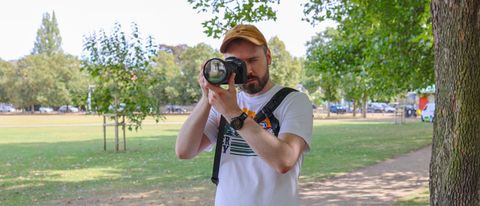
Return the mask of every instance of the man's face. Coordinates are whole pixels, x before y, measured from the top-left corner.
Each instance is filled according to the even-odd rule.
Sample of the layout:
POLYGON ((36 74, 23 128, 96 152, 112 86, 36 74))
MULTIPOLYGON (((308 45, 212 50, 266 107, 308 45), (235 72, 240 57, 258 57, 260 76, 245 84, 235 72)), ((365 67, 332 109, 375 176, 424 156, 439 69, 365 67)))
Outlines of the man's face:
POLYGON ((250 94, 255 94, 262 91, 268 82, 269 80, 269 75, 268 66, 271 62, 270 50, 265 51, 263 47, 255 45, 245 40, 240 40, 242 41, 237 41, 231 44, 226 51, 225 58, 233 56, 242 60, 246 63, 247 69, 247 80, 245 84, 241 85, 241 89, 246 92, 250 94))

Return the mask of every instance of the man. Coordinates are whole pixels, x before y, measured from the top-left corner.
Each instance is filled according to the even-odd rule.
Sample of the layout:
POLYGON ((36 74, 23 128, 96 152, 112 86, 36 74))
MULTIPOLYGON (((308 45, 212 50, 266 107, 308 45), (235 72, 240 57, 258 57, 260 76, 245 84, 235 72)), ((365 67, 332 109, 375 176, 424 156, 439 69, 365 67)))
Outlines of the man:
POLYGON ((216 142, 217 133, 221 115, 230 123, 233 119, 243 120, 243 126, 227 129, 222 147, 222 152, 216 196, 214 205, 221 206, 233 205, 250 206, 257 205, 261 206, 298 205, 297 182, 303 158, 304 151, 308 151, 311 139, 313 119, 311 104, 306 95, 300 92, 293 92, 288 95, 273 113, 274 117, 278 120, 280 127, 277 138, 273 133, 271 126, 272 122, 267 119, 259 124, 252 119, 255 115, 282 87, 274 84, 269 77, 269 66, 271 62, 271 54, 263 35, 254 25, 237 25, 225 34, 220 50, 226 58, 233 56, 244 61, 247 67, 247 82, 240 86, 241 90, 238 94, 234 84, 234 74, 230 76, 227 89, 208 83, 200 72, 198 81, 202 89, 202 97, 180 130, 176 144, 176 155, 182 159, 190 159, 216 142))

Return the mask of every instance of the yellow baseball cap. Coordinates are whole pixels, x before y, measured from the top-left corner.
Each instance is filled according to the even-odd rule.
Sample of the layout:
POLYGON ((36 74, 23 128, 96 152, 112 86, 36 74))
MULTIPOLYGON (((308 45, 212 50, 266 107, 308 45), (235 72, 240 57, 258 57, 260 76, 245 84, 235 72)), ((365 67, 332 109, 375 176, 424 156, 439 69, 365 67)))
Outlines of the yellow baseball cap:
POLYGON ((243 24, 239 24, 234 27, 225 34, 223 41, 221 45, 220 50, 221 53, 225 53, 229 43, 236 39, 241 38, 246 40, 254 44, 260 46, 265 45, 268 43, 263 35, 255 26, 251 25, 243 24))

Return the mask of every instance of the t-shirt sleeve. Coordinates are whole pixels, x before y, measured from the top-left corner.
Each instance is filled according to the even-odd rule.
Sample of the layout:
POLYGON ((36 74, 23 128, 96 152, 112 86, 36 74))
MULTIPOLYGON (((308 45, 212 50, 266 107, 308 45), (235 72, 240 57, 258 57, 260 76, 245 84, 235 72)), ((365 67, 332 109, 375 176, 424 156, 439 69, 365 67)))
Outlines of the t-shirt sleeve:
POLYGON ((220 121, 220 117, 218 113, 215 109, 212 108, 210 111, 204 130, 204 134, 207 136, 211 143, 205 150, 207 151, 211 151, 212 149, 212 145, 217 142, 216 141, 218 132, 218 126, 220 121))
POLYGON ((280 129, 279 134, 284 133, 289 133, 294 134, 304 139, 307 145, 306 151, 309 151, 311 143, 312 136, 313 122, 313 112, 312 105, 306 94, 299 92, 293 92, 286 97, 282 103, 277 109, 280 119, 280 129))

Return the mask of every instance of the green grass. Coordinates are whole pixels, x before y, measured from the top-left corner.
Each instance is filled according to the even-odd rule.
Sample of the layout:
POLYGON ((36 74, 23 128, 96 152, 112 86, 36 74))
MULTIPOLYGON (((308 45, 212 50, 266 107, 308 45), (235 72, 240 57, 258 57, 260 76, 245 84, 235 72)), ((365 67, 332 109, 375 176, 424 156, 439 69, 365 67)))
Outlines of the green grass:
MULTIPOLYGON (((145 124, 142 130, 127 133, 127 152, 113 153, 113 128, 108 128, 108 152, 103 152, 103 134, 100 126, 88 126, 88 124, 101 122, 101 118, 89 116, 2 116, 0 116, 0 202, 4 205, 27 205, 36 204, 43 205, 52 200, 82 196, 157 188, 168 190, 200 188, 213 194, 212 185, 209 181, 213 152, 205 152, 191 161, 178 160, 174 153, 175 138, 181 124, 145 124), (81 124, 74 126, 55 126, 55 124, 81 124), (28 125, 33 127, 8 127, 8 126, 28 125), (42 127, 34 127, 35 124, 42 124, 42 127)), ((302 171, 302 180, 313 180, 346 172, 378 162, 423 146, 431 142, 432 128, 431 124, 411 123, 404 125, 395 125, 388 122, 369 123, 365 122, 347 123, 328 123, 316 120, 311 151, 306 155, 302 171)), ((185 116, 167 117, 167 122, 183 121, 185 116)))
POLYGON ((429 193, 428 188, 423 188, 421 192, 417 194, 416 194, 401 198, 400 200, 394 203, 394 206, 426 206, 430 205, 429 198, 429 193))

